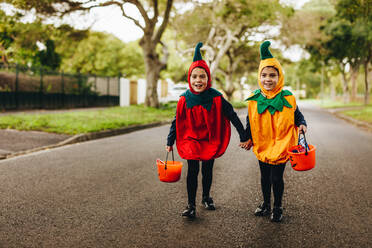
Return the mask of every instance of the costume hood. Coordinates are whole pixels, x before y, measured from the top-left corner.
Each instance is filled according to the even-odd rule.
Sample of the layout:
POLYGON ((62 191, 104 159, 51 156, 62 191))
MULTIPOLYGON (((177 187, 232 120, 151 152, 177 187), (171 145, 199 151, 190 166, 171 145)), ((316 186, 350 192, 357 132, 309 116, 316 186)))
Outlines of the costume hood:
POLYGON ((190 91, 194 94, 199 94, 199 93, 194 91, 191 86, 190 79, 191 73, 194 68, 199 67, 203 68, 206 71, 208 78, 207 86, 205 90, 208 90, 211 86, 211 79, 210 70, 206 62, 202 59, 202 55, 201 54, 200 49, 203 45, 203 43, 199 42, 196 46, 194 55, 193 62, 190 67, 188 73, 188 79, 189 87, 190 91))
POLYGON ((271 99, 275 97, 277 94, 281 92, 284 86, 284 77, 283 73, 282 68, 279 62, 276 58, 274 58, 269 49, 270 43, 271 45, 270 41, 266 41, 261 44, 260 49, 260 55, 261 59, 258 72, 258 83, 260 87, 261 91, 265 95, 267 99, 271 99), (269 66, 271 66, 275 68, 279 71, 279 77, 278 82, 276 86, 273 90, 269 91, 265 90, 260 80, 260 75, 263 68, 269 66))

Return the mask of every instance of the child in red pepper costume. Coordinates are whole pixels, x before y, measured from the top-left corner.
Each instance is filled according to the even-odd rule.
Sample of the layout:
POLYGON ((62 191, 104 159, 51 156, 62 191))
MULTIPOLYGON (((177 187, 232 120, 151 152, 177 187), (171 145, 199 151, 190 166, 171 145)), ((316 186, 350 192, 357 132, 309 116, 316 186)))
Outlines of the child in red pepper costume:
POLYGON ((248 147, 248 140, 243 126, 233 108, 223 97, 221 93, 211 87, 211 79, 209 67, 202 58, 200 51, 203 43, 198 43, 196 47, 193 62, 189 68, 188 75, 189 90, 181 95, 177 105, 176 116, 172 123, 168 137, 166 149, 168 152, 172 150, 175 141, 180 157, 187 160, 188 166, 187 181, 188 205, 181 215, 190 218, 195 218, 196 214, 196 209, 195 204, 200 160, 202 163, 202 184, 203 188, 202 203, 207 210, 215 210, 215 206, 213 200, 210 196, 210 190, 212 182, 213 166, 215 159, 223 155, 229 143, 231 134, 230 121, 231 121, 239 133, 240 139, 240 145, 243 149, 248 147))
POLYGON ((270 41, 266 41, 261 44, 260 50, 261 60, 258 72, 258 82, 260 89, 254 91, 252 95, 248 98, 247 135, 249 139, 249 145, 248 150, 253 144, 253 151, 259 161, 261 176, 261 186, 263 197, 263 202, 255 211, 255 216, 262 216, 271 215, 271 221, 279 223, 282 219, 282 199, 284 188, 283 176, 285 165, 288 160, 289 156, 287 152, 288 148, 297 144, 298 132, 306 132, 307 127, 305 119, 296 104, 296 99, 289 90, 283 90, 284 84, 284 76, 281 65, 277 59, 273 57, 269 49, 270 41), (272 214, 270 201, 271 191, 272 187, 274 198, 274 206, 272 214))

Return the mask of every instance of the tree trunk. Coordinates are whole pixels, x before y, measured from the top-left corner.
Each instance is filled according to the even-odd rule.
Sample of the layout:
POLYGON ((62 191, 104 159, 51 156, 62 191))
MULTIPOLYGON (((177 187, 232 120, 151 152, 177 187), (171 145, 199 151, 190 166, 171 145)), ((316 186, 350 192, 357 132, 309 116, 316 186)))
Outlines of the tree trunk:
POLYGON ((152 43, 151 38, 145 38, 145 37, 141 40, 140 44, 143 50, 144 54, 144 58, 146 73, 146 93, 145 106, 159 108, 159 101, 158 97, 157 88, 158 81, 160 77, 160 71, 164 69, 166 65, 160 60, 159 56, 156 52, 156 44, 152 43))
POLYGON ((357 80, 359 73, 359 64, 358 66, 352 67, 351 68, 351 101, 355 101, 356 100, 357 92, 357 80))
POLYGON ((367 105, 369 104, 369 90, 368 73, 368 66, 369 62, 367 59, 364 64, 365 76, 364 74, 365 78, 365 91, 364 104, 367 105))
POLYGON ((221 60, 231 46, 231 45, 235 38, 231 32, 230 30, 226 30, 226 35, 223 37, 222 38, 223 41, 218 48, 219 49, 217 54, 213 61, 211 62, 210 67, 210 73, 212 78, 214 78, 216 72, 219 64, 221 60))
POLYGON ((231 101, 232 99, 233 93, 235 92, 235 88, 231 79, 232 79, 232 76, 229 74, 228 73, 225 77, 225 87, 224 91, 226 95, 228 100, 231 101))
POLYGON ((330 94, 331 100, 335 101, 336 99, 336 90, 334 82, 330 82, 330 94))
POLYGON ((8 68, 9 63, 8 62, 7 55, 6 57, 6 52, 5 47, 4 49, 1 45, 0 47, 0 50, 2 55, 1 56, 1 61, 2 61, 5 68, 8 68))
POLYGON ((146 88, 146 93, 145 106, 158 108, 159 107, 159 103, 157 89, 158 80, 159 80, 160 71, 158 70, 156 65, 148 62, 146 64, 146 83, 147 81, 146 88))
POLYGON ((350 102, 350 98, 349 91, 348 82, 346 77, 346 73, 344 71, 340 74, 342 74, 343 92, 343 101, 345 104, 350 102))

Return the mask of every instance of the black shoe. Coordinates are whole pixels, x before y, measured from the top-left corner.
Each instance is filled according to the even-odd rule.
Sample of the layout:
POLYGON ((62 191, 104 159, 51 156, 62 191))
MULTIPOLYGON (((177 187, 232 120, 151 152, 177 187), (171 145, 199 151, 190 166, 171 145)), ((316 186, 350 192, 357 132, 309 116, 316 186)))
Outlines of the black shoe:
POLYGON ((196 210, 195 205, 192 205, 190 203, 182 213, 182 216, 185 217, 186 217, 190 219, 194 219, 196 216, 196 210))
POLYGON ((271 208, 269 204, 263 203, 260 206, 259 205, 255 211, 254 215, 257 216, 266 216, 270 214, 271 212, 271 208))
POLYGON ((215 206, 212 198, 210 197, 204 197, 203 196, 202 203, 205 208, 205 209, 210 210, 215 210, 215 206))
POLYGON ((283 215, 282 216, 283 212, 283 208, 281 207, 274 207, 273 210, 273 212, 271 216, 271 222, 281 222, 283 215))

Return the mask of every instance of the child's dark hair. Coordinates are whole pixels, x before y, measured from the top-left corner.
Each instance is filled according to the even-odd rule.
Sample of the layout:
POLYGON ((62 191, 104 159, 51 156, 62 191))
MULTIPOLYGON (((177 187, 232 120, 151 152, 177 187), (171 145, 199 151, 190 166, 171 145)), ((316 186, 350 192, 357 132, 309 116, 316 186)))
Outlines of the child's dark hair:
POLYGON ((266 67, 262 68, 261 72, 262 74, 262 70, 265 68, 269 67, 270 68, 274 68, 277 72, 279 77, 280 74, 279 71, 276 67, 272 66, 264 66, 266 67))

